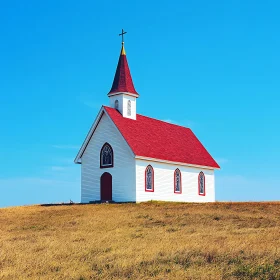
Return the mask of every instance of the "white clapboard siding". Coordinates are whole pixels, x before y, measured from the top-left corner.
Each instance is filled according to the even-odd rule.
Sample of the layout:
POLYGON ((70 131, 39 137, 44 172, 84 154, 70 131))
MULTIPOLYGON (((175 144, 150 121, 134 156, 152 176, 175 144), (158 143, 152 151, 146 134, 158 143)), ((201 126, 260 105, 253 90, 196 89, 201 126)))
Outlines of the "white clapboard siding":
POLYGON ((206 169, 202 169, 191 167, 170 164, 136 159, 136 201, 140 202, 152 200, 186 202, 215 202, 215 187, 214 170, 206 169), (145 170, 148 165, 152 166, 154 170, 154 192, 145 192, 145 170), (182 194, 174 194, 174 172, 178 167, 181 172, 182 188, 182 194), (205 183, 206 195, 201 197, 198 193, 198 176, 201 170, 203 171, 205 176, 205 183))
POLYGON ((124 139, 109 117, 104 113, 87 147, 82 157, 81 172, 81 202, 86 203, 93 201, 100 200, 100 177, 105 172, 109 172, 112 176, 112 199, 117 202, 128 201, 136 201, 135 160, 133 153, 124 139), (114 167, 102 169, 100 167, 100 151, 102 147, 107 141, 113 149, 114 155, 114 167))

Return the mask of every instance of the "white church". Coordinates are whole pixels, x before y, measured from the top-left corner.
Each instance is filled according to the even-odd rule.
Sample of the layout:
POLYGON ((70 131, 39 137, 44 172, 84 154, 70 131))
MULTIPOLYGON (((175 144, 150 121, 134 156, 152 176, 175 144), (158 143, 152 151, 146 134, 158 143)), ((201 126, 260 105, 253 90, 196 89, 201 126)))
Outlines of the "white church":
POLYGON ((81 164, 81 202, 86 203, 102 201, 129 202, 141 202, 153 200, 162 201, 187 202, 215 202, 215 169, 219 169, 219 166, 190 129, 138 114, 136 103, 139 96, 134 87, 128 64, 123 42, 112 87, 108 95, 110 102, 110 106, 102 106, 75 159, 75 164, 81 164))

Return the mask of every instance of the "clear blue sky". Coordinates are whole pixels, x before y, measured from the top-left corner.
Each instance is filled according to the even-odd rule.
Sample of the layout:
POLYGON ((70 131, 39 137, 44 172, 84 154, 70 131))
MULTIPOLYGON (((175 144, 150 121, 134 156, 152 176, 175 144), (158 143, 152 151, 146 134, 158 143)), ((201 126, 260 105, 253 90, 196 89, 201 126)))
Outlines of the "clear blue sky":
POLYGON ((221 166, 221 170, 216 172, 216 199, 222 201, 280 200, 280 147, 280 111, 280 31, 279 1, 175 1, 1 1, 0 8, 0 123, 1 128, 0 147, 1 162, 0 183, 0 207, 25 204, 70 201, 80 201, 80 167, 72 162, 102 104, 110 104, 106 93, 110 90, 121 46, 118 34, 123 27, 127 32, 125 46, 135 86, 141 96, 138 100, 138 113, 190 127, 221 166))

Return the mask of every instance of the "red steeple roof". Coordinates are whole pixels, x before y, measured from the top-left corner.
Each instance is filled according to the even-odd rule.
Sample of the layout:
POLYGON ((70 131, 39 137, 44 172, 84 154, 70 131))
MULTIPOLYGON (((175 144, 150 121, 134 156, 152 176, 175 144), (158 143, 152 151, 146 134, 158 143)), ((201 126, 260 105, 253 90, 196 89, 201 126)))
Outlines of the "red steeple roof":
POLYGON ((113 94, 119 92, 126 92, 137 96, 138 98, 138 94, 135 89, 133 83, 128 64, 124 47, 124 44, 122 44, 121 52, 120 55, 115 75, 111 90, 110 91, 108 95, 113 94))

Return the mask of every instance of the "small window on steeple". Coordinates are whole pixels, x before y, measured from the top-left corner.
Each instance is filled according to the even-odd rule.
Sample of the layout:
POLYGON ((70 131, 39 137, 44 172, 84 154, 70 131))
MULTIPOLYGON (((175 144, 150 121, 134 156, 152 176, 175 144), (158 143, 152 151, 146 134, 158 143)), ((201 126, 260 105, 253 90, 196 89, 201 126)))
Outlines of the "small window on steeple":
POLYGON ((130 116, 131 116, 131 102, 132 101, 128 100, 127 109, 127 115, 130 116))
POLYGON ((119 107, 119 101, 117 100, 115 100, 115 109, 117 109, 118 111, 119 107))

